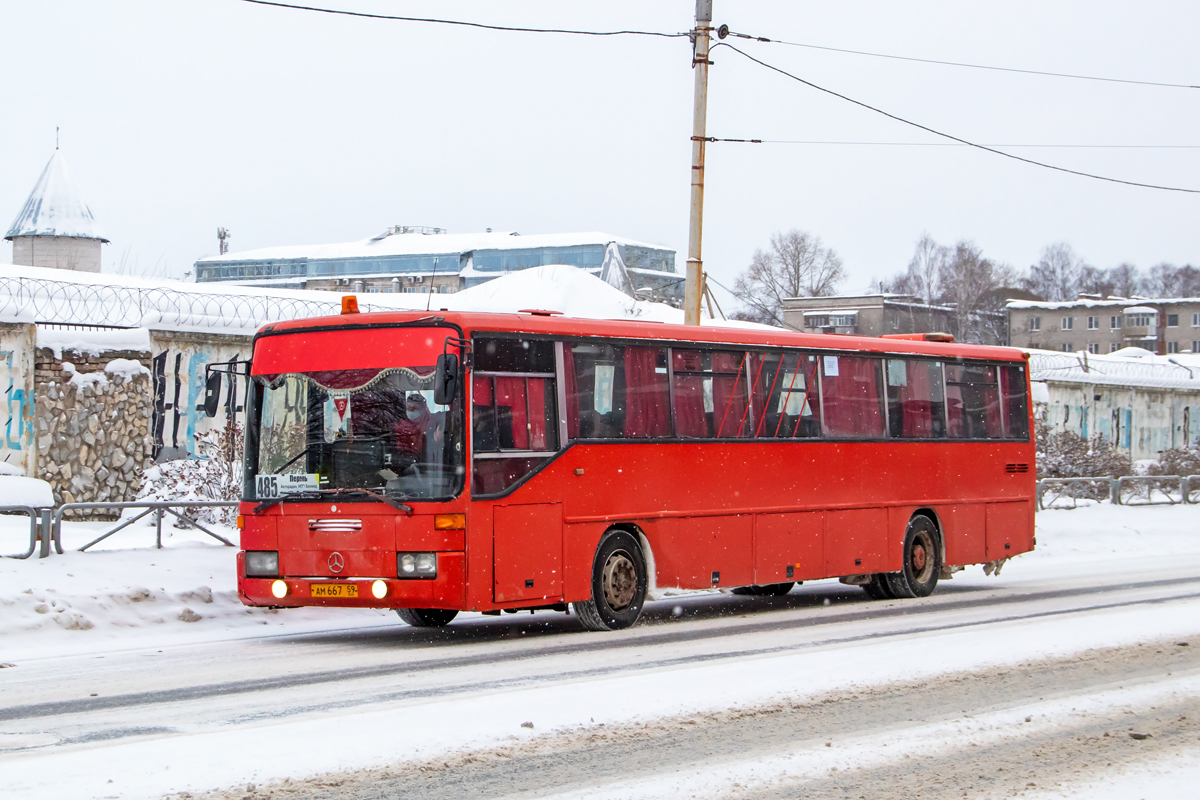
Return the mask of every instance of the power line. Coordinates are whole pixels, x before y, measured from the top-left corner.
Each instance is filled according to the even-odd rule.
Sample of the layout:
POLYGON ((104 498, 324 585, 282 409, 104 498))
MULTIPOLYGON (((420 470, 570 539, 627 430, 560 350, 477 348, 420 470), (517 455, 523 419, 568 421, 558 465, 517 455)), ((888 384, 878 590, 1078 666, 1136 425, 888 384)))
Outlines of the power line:
POLYGON ((898 122, 958 143, 1024 163, 1060 172, 1098 180, 1136 187, 1195 194, 1200 194, 1200 189, 1164 186, 1114 178, 1067 168, 1033 160, 985 145, 975 143, 904 118, 818 85, 761 60, 726 42, 718 42, 714 47, 724 46, 763 67, 824 93, 838 98, 898 122))
POLYGON ((440 24, 498 31, 579 35, 603 37, 612 36, 642 36, 666 38, 686 38, 689 34, 685 32, 678 33, 632 30, 598 31, 567 29, 537 28, 495 25, 459 20, 390 15, 317 7, 266 0, 241 0, 245 2, 264 6, 370 19, 440 24))
POLYGON ((726 29, 726 35, 766 43, 773 43, 802 48, 887 59, 956 67, 1072 79, 1171 88, 1200 89, 1200 85, 1196 85, 1118 78, 1007 67, 931 59, 848 49, 779 40, 733 32, 726 29))

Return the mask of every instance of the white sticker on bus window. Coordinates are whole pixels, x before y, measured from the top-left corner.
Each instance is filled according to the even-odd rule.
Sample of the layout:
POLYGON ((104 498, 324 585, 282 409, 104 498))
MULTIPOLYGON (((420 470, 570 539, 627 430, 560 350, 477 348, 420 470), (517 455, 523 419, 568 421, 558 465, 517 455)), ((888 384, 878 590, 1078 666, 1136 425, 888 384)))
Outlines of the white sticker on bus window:
POLYGON ((838 364, 838 356, 824 356, 824 374, 828 377, 836 377, 839 375, 838 364))
POLYGON ((907 381, 906 362, 902 360, 896 360, 892 359, 887 361, 888 375, 888 385, 895 387, 907 387, 907 381))
POLYGON ((615 365, 596 364, 595 369, 594 409, 597 414, 607 414, 612 412, 612 405, 615 374, 615 365))

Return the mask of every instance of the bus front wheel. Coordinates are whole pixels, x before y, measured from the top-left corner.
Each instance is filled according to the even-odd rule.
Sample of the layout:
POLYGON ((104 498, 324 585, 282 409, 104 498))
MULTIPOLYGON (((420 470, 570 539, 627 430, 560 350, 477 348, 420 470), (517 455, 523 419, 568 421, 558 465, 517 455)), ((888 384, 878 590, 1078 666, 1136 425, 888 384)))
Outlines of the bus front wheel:
POLYGON ((910 521, 905 537, 902 570, 896 573, 889 573, 886 577, 888 587, 896 598, 908 598, 925 597, 931 595, 936 587, 941 572, 941 559, 938 532, 933 522, 927 516, 914 516, 910 521))
POLYGON ((631 627, 639 617, 646 598, 648 583, 646 562, 639 543, 634 536, 624 531, 612 531, 603 538, 597 550, 592 570, 592 596, 589 600, 572 604, 573 610, 585 629, 597 631, 615 630, 631 627))
POLYGON ((438 609, 402 609, 395 609, 400 618, 409 625, 415 627, 441 627, 447 625, 457 616, 458 612, 454 610, 438 609))

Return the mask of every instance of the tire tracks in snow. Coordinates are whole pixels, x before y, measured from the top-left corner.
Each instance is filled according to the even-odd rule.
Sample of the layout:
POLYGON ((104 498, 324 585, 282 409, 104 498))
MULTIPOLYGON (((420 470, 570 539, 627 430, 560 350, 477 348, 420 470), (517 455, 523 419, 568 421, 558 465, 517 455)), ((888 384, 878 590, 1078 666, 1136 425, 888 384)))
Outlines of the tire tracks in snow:
MULTIPOLYGON (((806 618, 742 623, 688 630, 609 638, 599 641, 529 648, 513 652, 417 660, 338 670, 290 674, 277 677, 180 687, 172 689, 0 707, 0 722, 78 714, 83 714, 333 683, 529 660, 550 656, 684 643, 895 617, 935 615, 951 610, 1003 606, 1056 599, 1101 595, 1145 589, 1159 589, 1200 583, 1200 576, 1102 586, 1096 586, 916 605, 900 604, 870 611, 838 613, 806 618)), ((787 645, 696 654, 542 675, 533 675, 490 681, 461 683, 381 693, 373 692, 368 696, 314 706, 280 709, 275 713, 236 720, 245 721, 356 706, 371 703, 435 697, 572 680, 589 679, 621 673, 795 651, 828 646, 954 630, 1200 598, 1200 591, 1175 593, 1169 596, 1090 604, 1019 614, 998 614, 984 619, 916 625, 899 629, 829 637, 787 645)))

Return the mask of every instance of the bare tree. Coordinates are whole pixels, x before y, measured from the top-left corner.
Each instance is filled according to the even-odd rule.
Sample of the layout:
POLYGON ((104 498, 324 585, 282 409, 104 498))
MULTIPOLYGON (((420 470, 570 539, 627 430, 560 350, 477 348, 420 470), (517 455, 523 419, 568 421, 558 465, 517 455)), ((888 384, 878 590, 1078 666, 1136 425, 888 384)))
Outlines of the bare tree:
POLYGON ((783 233, 776 233, 771 236, 769 251, 755 250, 750 266, 737 278, 733 291, 748 308, 745 316, 756 320, 783 325, 782 300, 789 297, 831 296, 847 275, 841 259, 832 248, 825 247, 819 237, 795 229, 783 233))
POLYGON ((1180 297, 1180 280, 1179 269, 1169 263, 1161 263, 1150 268, 1146 277, 1142 280, 1141 288, 1144 295, 1155 298, 1180 297))
POLYGON ((1129 298, 1139 293, 1141 280, 1138 269, 1134 264, 1123 263, 1108 270, 1108 276, 1112 283, 1112 294, 1122 297, 1129 298))
POLYGON ((1045 300, 1062 301, 1074 300, 1078 294, 1081 272, 1086 265, 1081 258, 1076 257, 1069 244, 1062 242, 1046 246, 1038 263, 1030 267, 1030 274, 1025 282, 1027 288, 1040 296, 1045 300))
POLYGON ((932 304, 939 296, 941 292, 940 276, 943 268, 950 257, 950 250, 934 241, 928 233, 924 233, 917 244, 906 271, 885 284, 893 292, 912 295, 927 304, 932 304))
POLYGON ((960 240, 939 273, 939 279, 943 288, 942 301, 954 304, 958 338, 968 342, 980 342, 985 326, 981 312, 994 311, 990 306, 1000 301, 997 290, 1013 281, 1015 273, 1008 265, 999 265, 984 257, 981 250, 972 242, 960 240))

